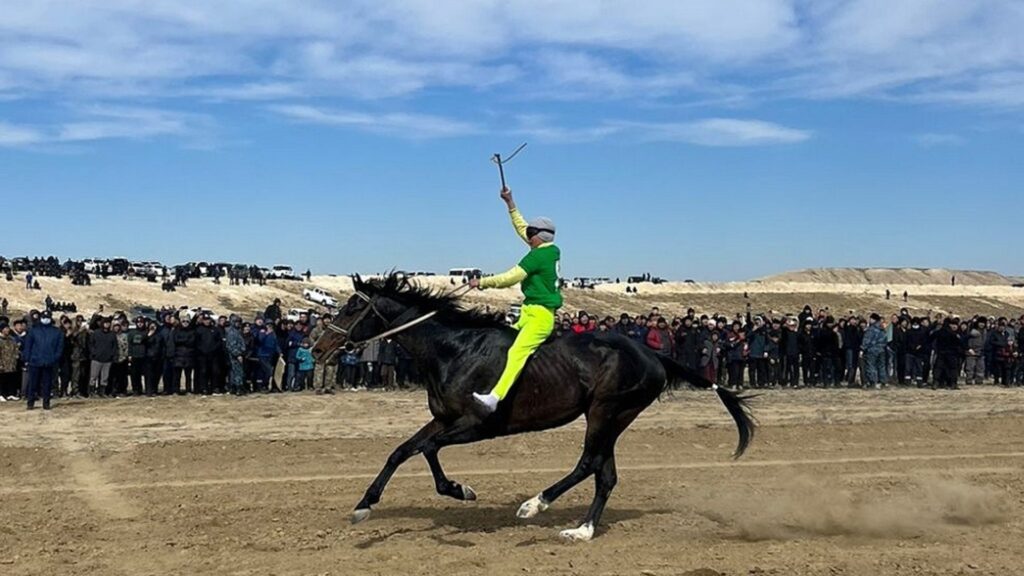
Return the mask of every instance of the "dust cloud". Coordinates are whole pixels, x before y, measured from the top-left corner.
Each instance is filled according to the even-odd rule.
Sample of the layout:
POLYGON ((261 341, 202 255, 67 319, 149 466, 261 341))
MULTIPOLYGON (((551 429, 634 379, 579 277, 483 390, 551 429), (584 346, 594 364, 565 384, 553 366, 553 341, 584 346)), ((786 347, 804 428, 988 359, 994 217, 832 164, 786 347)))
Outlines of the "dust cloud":
POLYGON ((805 475, 784 481, 777 494, 756 500, 758 509, 745 505, 742 510, 720 510, 703 515, 735 527, 740 538, 747 541, 788 540, 819 536, 914 537, 950 529, 957 526, 979 526, 1002 523, 1011 517, 1013 510, 1006 495, 993 488, 969 484, 962 480, 931 477, 919 480, 900 493, 867 490, 856 492, 828 483, 838 479, 827 477, 813 479, 805 475))

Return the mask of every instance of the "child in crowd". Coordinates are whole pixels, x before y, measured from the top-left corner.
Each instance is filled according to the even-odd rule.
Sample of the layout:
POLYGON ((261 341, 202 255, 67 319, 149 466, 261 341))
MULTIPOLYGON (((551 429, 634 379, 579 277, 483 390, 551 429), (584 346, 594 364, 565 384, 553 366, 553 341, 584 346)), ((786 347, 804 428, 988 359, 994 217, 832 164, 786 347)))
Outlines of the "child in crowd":
POLYGON ((312 345, 310 338, 306 337, 301 341, 300 346, 296 352, 296 361, 298 365, 298 374, 295 385, 296 390, 312 389, 313 385, 313 376, 315 365, 315 360, 310 349, 312 345))

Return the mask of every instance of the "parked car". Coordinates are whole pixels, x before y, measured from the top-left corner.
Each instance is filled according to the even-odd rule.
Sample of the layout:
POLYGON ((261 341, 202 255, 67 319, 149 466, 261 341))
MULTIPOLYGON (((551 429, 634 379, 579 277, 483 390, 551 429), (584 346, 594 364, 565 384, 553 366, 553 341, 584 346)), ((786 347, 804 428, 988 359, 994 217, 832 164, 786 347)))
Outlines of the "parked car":
POLYGON ((281 265, 277 265, 272 267, 267 277, 273 279, 296 279, 293 270, 290 266, 281 265))
POLYGON ((308 309, 304 309, 292 308, 286 313, 284 319, 288 321, 296 322, 300 320, 300 314, 306 314, 311 317, 314 310, 308 309))
POLYGON ((335 308, 338 304, 336 299, 323 289, 315 287, 303 289, 303 295, 306 300, 314 302, 330 308, 335 308))

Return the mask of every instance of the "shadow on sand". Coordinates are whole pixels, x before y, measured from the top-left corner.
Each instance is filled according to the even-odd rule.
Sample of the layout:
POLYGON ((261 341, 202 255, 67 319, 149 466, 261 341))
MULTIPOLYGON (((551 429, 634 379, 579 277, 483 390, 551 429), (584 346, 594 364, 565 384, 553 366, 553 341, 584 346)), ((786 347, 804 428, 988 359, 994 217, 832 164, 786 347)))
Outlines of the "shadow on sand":
MULTIPOLYGON (((535 518, 528 520, 518 519, 515 515, 519 502, 502 505, 483 506, 473 505, 439 508, 435 506, 402 506, 375 510, 371 521, 429 520, 433 525, 423 528, 399 528, 383 533, 379 532, 354 546, 359 549, 367 549, 402 534, 422 534, 441 545, 467 548, 475 546, 475 542, 459 536, 495 533, 501 530, 529 526, 552 529, 575 527, 587 513, 589 505, 577 505, 562 508, 555 506, 535 518)), ((625 509, 609 508, 604 513, 598 535, 622 521, 632 520, 651 515, 668 514, 673 512, 665 509, 625 509)), ((534 536, 516 544, 517 548, 552 543, 551 533, 542 537, 534 536)))

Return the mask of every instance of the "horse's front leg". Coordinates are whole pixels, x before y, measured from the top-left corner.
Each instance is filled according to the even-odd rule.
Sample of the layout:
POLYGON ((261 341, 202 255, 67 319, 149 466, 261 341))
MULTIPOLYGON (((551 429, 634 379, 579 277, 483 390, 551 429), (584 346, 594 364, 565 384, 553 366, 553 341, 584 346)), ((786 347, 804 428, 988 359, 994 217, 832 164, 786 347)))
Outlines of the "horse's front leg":
POLYGON ((438 450, 432 447, 429 449, 425 449, 423 453, 432 473, 437 493, 443 496, 447 496, 458 500, 469 501, 475 501, 477 496, 474 490, 470 487, 451 480, 446 475, 438 459, 438 450))
POLYGON ((444 425, 436 420, 432 420, 411 437, 395 449, 388 458, 385 465, 368 488, 363 497, 356 506, 351 518, 353 524, 366 520, 370 515, 372 506, 378 503, 384 489, 392 476, 399 466, 411 457, 423 449, 423 444, 444 429, 444 425))

